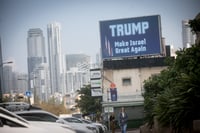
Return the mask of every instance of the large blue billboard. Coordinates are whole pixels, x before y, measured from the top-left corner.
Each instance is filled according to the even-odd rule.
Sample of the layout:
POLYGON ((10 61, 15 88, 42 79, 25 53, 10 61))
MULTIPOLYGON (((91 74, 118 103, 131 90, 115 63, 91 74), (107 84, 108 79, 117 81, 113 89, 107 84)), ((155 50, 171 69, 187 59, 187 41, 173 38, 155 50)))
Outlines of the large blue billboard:
POLYGON ((119 57, 129 57, 138 56, 151 55, 160 54, 161 52, 161 30, 160 17, 159 15, 155 15, 153 16, 148 16, 132 18, 120 19, 112 20, 100 21, 100 29, 101 49, 102 59, 114 58, 119 57))

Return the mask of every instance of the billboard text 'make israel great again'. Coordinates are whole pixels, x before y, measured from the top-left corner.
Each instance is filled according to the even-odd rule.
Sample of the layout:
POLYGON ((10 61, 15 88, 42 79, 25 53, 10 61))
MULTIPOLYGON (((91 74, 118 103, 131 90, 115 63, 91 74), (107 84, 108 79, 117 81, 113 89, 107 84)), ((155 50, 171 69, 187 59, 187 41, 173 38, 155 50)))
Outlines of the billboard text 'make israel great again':
POLYGON ((121 19, 104 21, 100 21, 100 30, 101 46, 102 58, 104 59, 108 58, 123 57, 142 56, 147 55, 151 55, 160 54, 161 52, 161 38, 160 17, 159 15, 155 15, 153 16, 149 16, 133 18, 121 19))

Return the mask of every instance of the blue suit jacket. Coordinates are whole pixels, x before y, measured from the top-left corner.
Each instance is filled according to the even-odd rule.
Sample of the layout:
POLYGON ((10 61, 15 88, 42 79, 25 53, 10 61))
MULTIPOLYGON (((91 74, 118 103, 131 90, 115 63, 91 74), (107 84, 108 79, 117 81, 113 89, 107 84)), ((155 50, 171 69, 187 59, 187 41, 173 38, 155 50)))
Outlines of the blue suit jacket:
POLYGON ((124 126, 122 125, 127 124, 128 116, 126 112, 124 112, 124 118, 123 116, 121 112, 120 111, 118 118, 119 126, 124 126))

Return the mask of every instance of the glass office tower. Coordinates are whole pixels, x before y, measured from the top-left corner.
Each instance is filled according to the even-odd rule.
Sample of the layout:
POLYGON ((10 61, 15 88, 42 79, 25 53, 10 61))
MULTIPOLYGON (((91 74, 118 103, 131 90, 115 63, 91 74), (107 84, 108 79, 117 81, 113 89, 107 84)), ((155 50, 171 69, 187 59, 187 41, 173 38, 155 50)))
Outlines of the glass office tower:
POLYGON ((37 28, 33 29, 29 29, 28 34, 27 42, 28 58, 28 73, 31 74, 34 70, 38 66, 42 63, 46 63, 46 59, 45 44, 43 33, 41 29, 37 28))
MULTIPOLYGON (((30 91, 36 95, 35 91, 36 92, 40 92, 38 91, 41 87, 41 85, 39 83, 35 88, 37 82, 38 84, 40 81, 41 77, 40 77, 37 75, 36 74, 38 70, 38 69, 41 65, 42 64, 47 63, 47 61, 45 49, 45 40, 43 35, 43 31, 39 28, 33 28, 28 30, 27 44, 28 58, 28 77, 29 91, 30 91)), ((44 85, 47 86, 48 84, 44 85)))
POLYGON ((48 24, 47 27, 48 45, 49 61, 50 79, 50 87, 53 95, 57 93, 60 94, 64 95, 65 93, 64 75, 63 62, 62 54, 61 49, 61 41, 60 28, 60 24, 56 22, 54 23, 48 24))

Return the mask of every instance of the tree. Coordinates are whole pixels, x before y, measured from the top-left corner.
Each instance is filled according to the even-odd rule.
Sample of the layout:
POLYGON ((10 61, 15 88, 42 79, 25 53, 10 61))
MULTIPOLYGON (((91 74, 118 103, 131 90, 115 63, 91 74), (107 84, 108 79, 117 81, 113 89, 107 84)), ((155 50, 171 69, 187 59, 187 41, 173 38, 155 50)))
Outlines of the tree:
POLYGON ((195 19, 189 21, 190 26, 192 30, 195 34, 198 34, 200 30, 200 12, 195 19))
POLYGON ((200 77, 200 46, 198 45, 194 45, 190 48, 184 49, 177 51, 177 57, 171 65, 165 70, 160 73, 160 74, 150 78, 146 81, 144 86, 145 90, 144 96, 145 100, 145 109, 147 113, 147 119, 150 124, 153 124, 153 119, 156 118, 161 125, 164 126, 171 127, 173 130, 173 132, 181 132, 186 129, 192 130, 193 125, 193 120, 200 119, 200 77))
POLYGON ((76 105, 80 110, 83 114, 100 114, 100 113, 102 109, 101 102, 101 98, 97 97, 95 97, 91 96, 91 86, 89 85, 85 85, 87 86, 82 87, 78 93, 79 93, 80 97, 80 99, 77 99, 76 102, 77 105, 76 105))
MULTIPOLYGON (((155 106, 158 101, 157 102, 157 97, 163 93, 168 87, 169 89, 171 84, 172 86, 172 82, 176 79, 173 78, 176 77, 177 73, 172 71, 169 72, 168 68, 167 70, 164 70, 160 72, 162 73, 155 75, 151 76, 149 79, 144 81, 144 85, 145 93, 143 94, 144 100, 144 107, 146 116, 145 117, 146 120, 149 124, 151 127, 154 123, 154 120, 155 114, 154 110, 155 106)), ((172 59, 171 62, 173 62, 172 59)))
MULTIPOLYGON (((179 133, 185 131, 183 130, 188 130, 192 132, 193 125, 193 121, 200 118, 200 62, 199 57, 200 59, 200 45, 195 43, 191 48, 187 48, 181 49, 176 52, 177 57, 174 61, 170 63, 168 69, 162 71, 159 75, 153 76, 146 80, 144 85, 145 93, 143 94, 144 98, 144 105, 146 113, 146 118, 149 124, 153 126, 155 117, 162 126, 171 127, 174 133, 178 132, 179 133)), ((190 26, 193 32, 197 34, 200 32, 199 19, 190 20, 190 26)))

